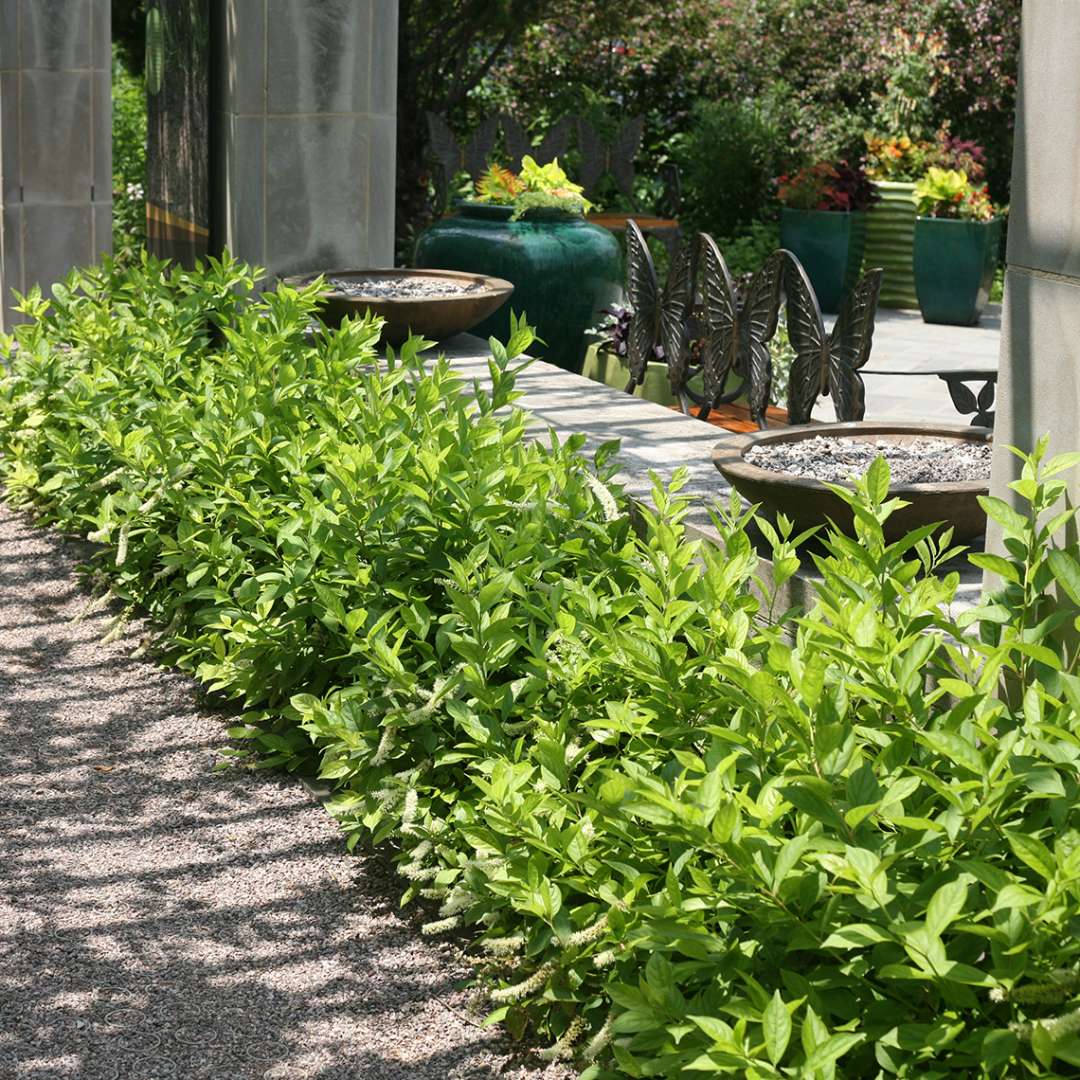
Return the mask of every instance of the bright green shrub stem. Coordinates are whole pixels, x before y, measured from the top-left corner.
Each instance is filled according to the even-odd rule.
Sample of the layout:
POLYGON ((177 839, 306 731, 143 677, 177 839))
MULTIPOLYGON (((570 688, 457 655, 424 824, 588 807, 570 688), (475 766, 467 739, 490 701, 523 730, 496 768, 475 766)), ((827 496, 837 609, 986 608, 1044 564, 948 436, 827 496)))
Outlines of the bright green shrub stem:
MULTIPOLYGON (((1016 488, 1035 516, 987 502, 1005 530, 1008 557, 979 556, 1006 584, 989 605, 957 622, 948 613, 957 578, 932 572, 950 552, 924 533, 886 547, 879 524, 891 510, 883 461, 872 469, 854 497, 860 538, 830 537, 815 609, 766 628, 750 585, 758 563, 735 504, 720 512, 721 548, 689 541, 679 523, 686 506, 660 487, 637 535, 600 454, 594 473, 569 444, 528 441, 509 359, 531 340, 521 327, 507 349, 494 342, 490 390, 465 386, 442 359, 423 365, 416 340, 377 365, 371 322, 305 336, 317 289, 253 294, 253 273, 229 261, 189 275, 147 260, 142 268, 89 270, 58 289, 51 307, 35 296, 0 388, 0 456, 9 499, 32 505, 44 520, 99 541, 92 581, 154 619, 167 654, 246 712, 239 729, 261 766, 317 767, 338 786, 335 807, 351 836, 394 841, 407 892, 433 901, 431 932, 463 926, 477 934, 497 1019, 532 1025, 553 1044, 547 1056, 576 1056, 591 1076, 1061 1076, 1080 1062, 1076 1017, 1080 936, 1079 682, 1075 674, 1080 565, 1072 548, 1048 555, 1049 538, 1070 519, 1057 473, 1076 459, 1030 460, 1016 488)), ((766 526, 780 579, 797 568, 792 539, 766 526)))

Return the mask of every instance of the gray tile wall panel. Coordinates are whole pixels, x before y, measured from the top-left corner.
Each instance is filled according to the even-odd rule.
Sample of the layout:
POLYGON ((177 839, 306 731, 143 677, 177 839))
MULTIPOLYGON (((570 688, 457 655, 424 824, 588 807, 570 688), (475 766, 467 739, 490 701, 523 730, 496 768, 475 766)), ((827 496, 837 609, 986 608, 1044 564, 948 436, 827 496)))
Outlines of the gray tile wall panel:
POLYGON ((28 286, 31 279, 40 285, 43 294, 48 295, 52 284, 64 279, 72 267, 85 265, 93 262, 92 223, 93 208, 88 204, 77 206, 42 205, 26 205, 22 208, 24 235, 24 256, 27 262, 25 269, 28 286))
POLYGON ((111 21, 111 9, 110 0, 91 0, 91 67, 111 72, 112 60, 111 21))
POLYGON ((276 273, 285 274, 317 269, 365 265, 367 257, 367 201, 368 121, 363 117, 334 116, 293 118, 273 117, 267 120, 266 259, 276 273))
POLYGON ((20 207, 8 206, 0 210, 0 287, 3 291, 0 301, 0 328, 8 330, 16 319, 11 307, 12 299, 11 290, 25 291, 22 263, 22 238, 21 234, 22 212, 20 207))
POLYGON ((370 108, 372 114, 396 118, 397 84, 398 18, 387 18, 381 4, 376 4, 372 19, 371 36, 372 77, 371 81, 370 108))
POLYGON ((45 292, 73 266, 87 264, 111 247, 111 0, 0 0, 0 200, 3 236, 0 254, 0 322, 11 326, 10 287, 25 290, 37 282, 45 292))
POLYGON ((233 119, 233 142, 228 161, 228 179, 231 208, 232 238, 230 246, 234 253, 249 262, 265 265, 267 260, 264 231, 264 147, 265 137, 264 122, 261 118, 241 116, 233 119))
POLYGON ((20 172, 19 151, 19 75, 14 72, 2 72, 0 76, 0 203, 10 203, 19 201, 20 172))
POLYGON ((1080 34, 1077 27, 1080 8, 1073 0, 1037 0, 1024 6, 1021 91, 1018 101, 1008 249, 1009 263, 1080 277, 1080 71, 1080 34))
POLYGON ((396 137, 396 120, 392 117, 379 116, 369 119, 369 197, 368 201, 369 227, 369 266, 393 266, 394 256, 396 137))
MULTIPOLYGON (((1012 191, 991 492, 1008 501, 1018 501, 1006 484, 1019 475, 1020 463, 1006 448, 1011 445, 1030 451, 1041 436, 1050 435, 1050 453, 1080 449, 1080 169, 1080 37, 1076 32, 1077 4, 1071 0, 1028 0, 1024 3, 1019 91, 1012 175, 1012 191)), ((1073 469, 1064 475, 1074 504, 1080 499, 1080 480, 1073 469)), ((1001 550, 1000 529, 991 522, 988 532, 988 547, 1001 550)))
POLYGON ((25 69, 69 70, 90 68, 93 54, 91 27, 91 14, 92 0, 23 0, 21 12, 21 66, 25 69))
POLYGON ((0 71, 16 69, 18 64, 18 25, 20 0, 0 0, 0 71))
POLYGON ((265 111, 266 0, 215 0, 216 31, 224 35, 221 52, 222 62, 218 75, 218 100, 222 108, 230 113, 260 115, 265 111))
POLYGON ((217 90, 220 106, 214 200, 224 241, 238 257, 265 265, 272 275, 343 266, 388 265, 392 262, 395 164, 394 141, 396 102, 396 0, 222 0, 216 15, 224 57, 217 90))
POLYGON ((94 118, 92 140, 92 161, 91 182, 96 202, 109 200, 112 186, 112 138, 111 117, 111 72, 94 72, 91 76, 93 98, 92 103, 92 114, 94 118))
POLYGON ((97 202, 92 205, 92 218, 93 234, 91 240, 91 260, 97 262, 102 256, 112 253, 112 202, 97 202))
POLYGON ((90 73, 34 69, 22 72, 21 170, 23 199, 26 203, 89 201, 92 171, 91 142, 91 78, 90 73))
POLYGON ((267 51, 269 76, 267 80, 267 109, 270 114, 364 112, 368 110, 371 70, 369 29, 371 22, 370 0, 267 0, 267 51))

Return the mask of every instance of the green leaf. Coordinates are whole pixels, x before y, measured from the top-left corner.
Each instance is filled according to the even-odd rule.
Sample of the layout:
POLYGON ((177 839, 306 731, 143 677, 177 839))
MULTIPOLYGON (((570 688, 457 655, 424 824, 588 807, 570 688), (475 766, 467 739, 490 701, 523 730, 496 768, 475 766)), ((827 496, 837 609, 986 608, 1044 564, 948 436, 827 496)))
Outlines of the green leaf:
POLYGON ((1053 476, 1060 472, 1080 466, 1080 452, 1074 451, 1056 455, 1044 463, 1042 474, 1044 479, 1053 476))
POLYGON ((1023 537, 1029 527, 1029 521, 1001 499, 991 496, 978 496, 978 502, 990 518, 1002 525, 1006 535, 1014 537, 1023 537))
POLYGON ((817 1046, 808 1056, 803 1068, 803 1074, 812 1074, 815 1070, 823 1069, 831 1065, 848 1052, 865 1041, 866 1034, 839 1033, 831 1035, 824 1043, 817 1046))
POLYGON ((1054 1058, 1054 1041, 1047 1029, 1041 1024, 1037 1022, 1032 1025, 1031 1036, 1031 1048, 1042 1067, 1048 1068, 1052 1065, 1054 1058))
POLYGON ((988 1033, 983 1040, 981 1047, 982 1064, 987 1068, 994 1069, 1010 1061, 1019 1047, 1019 1041, 1014 1033, 1007 1029, 998 1029, 988 1033))
POLYGON ((867 491, 872 501, 879 504, 884 502, 888 495, 890 476, 889 466, 884 455, 878 455, 868 469, 866 475, 866 481, 867 491))
POLYGON ((976 567, 995 573, 1005 581, 1020 584, 1020 572, 1016 565, 1003 557, 989 553, 973 553, 968 555, 969 562, 976 567))
POLYGON ((927 929, 937 937, 959 916, 965 906, 968 890, 967 884, 962 881, 952 881, 944 884, 936 890, 927 907, 926 918, 927 929))
POLYGON ((808 1056, 828 1039, 829 1035, 828 1028, 811 1006, 807 1005, 800 1033, 800 1038, 804 1052, 808 1056))
POLYGON ((814 819, 828 825, 835 830, 843 832, 845 826, 836 808, 805 784, 786 786, 780 789, 785 799, 797 809, 807 814, 814 819))
POLYGON ((730 1043, 733 1038, 732 1028, 722 1020, 712 1016, 702 1015, 687 1017, 696 1025, 711 1039, 718 1044, 730 1043))
POLYGON ((783 844, 774 864, 772 879, 772 888, 774 892, 778 890, 783 882, 805 852, 810 844, 810 837, 805 834, 801 834, 783 844))
POLYGON ((996 894, 993 904, 993 910, 1005 909, 1022 908, 1041 903, 1044 898, 1042 894, 1025 885, 1008 884, 996 894))
POLYGON ((986 766, 977 748, 969 741, 956 733, 943 731, 924 731, 917 736, 920 742, 955 764, 980 777, 986 774, 986 766))
POLYGON ((822 948, 834 948, 845 949, 869 947, 884 942, 894 940, 889 933, 874 925, 865 923, 853 923, 833 931, 822 943, 822 948))
POLYGON ((721 763, 706 774, 698 789, 696 802, 702 812, 704 825, 708 828, 717 812, 724 796, 723 783, 723 776, 729 766, 725 763, 721 763))
POLYGON ((1004 830, 1009 844, 1013 852, 1018 858, 1044 878, 1049 881, 1054 879, 1056 875, 1056 861, 1046 845, 1036 838, 1028 835, 1011 830, 1004 830))
POLYGON ((775 991, 762 1017, 765 1046, 770 1060, 775 1066, 783 1057, 789 1043, 792 1031, 792 1024, 790 1014, 779 992, 775 991))
POLYGON ((1070 553, 1061 549, 1052 549, 1047 556, 1047 561, 1055 580, 1069 598, 1075 605, 1080 606, 1080 562, 1070 553))

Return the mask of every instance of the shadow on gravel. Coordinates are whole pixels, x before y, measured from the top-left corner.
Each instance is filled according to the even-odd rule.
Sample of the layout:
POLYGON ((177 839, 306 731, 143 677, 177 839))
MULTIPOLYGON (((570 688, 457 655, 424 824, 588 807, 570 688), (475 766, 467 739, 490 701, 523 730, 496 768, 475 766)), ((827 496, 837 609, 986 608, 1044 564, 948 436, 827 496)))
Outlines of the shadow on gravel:
POLYGON ((224 739, 221 717, 200 711, 190 681, 127 655, 131 643, 101 644, 106 618, 70 621, 87 597, 73 586, 71 550, 0 507, 0 906, 0 1076, 5 1080, 344 1080, 348 1078, 489 1078, 524 1075, 499 1033, 479 1026, 459 985, 467 972, 448 949, 423 938, 397 915, 398 883, 379 856, 346 857, 340 831, 295 779, 236 770, 214 771, 224 739))

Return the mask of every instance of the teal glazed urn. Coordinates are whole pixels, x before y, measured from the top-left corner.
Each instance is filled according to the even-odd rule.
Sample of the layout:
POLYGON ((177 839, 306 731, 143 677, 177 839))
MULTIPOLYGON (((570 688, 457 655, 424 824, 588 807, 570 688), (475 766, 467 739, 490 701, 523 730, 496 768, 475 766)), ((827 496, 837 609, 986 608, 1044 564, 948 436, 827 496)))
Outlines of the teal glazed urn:
POLYGON ((781 211, 781 247, 793 253, 804 267, 816 294, 822 311, 826 313, 838 313, 843 296, 856 284, 861 269, 866 239, 866 214, 861 211, 802 210, 785 207, 781 211))
POLYGON ((536 343, 529 353, 570 371, 580 372, 587 344, 585 332, 602 320, 602 310, 620 301, 622 286, 622 253, 615 235, 581 217, 559 211, 533 210, 519 221, 511 221, 511 207, 463 202, 454 214, 440 219, 423 232, 416 245, 415 266, 468 271, 506 279, 515 286, 511 301, 470 331, 482 337, 494 336, 506 342, 510 329, 510 313, 523 314, 544 344, 536 343))
POLYGON ((1001 219, 982 222, 919 216, 916 222, 914 237, 914 275, 920 310, 925 322, 966 326, 976 325, 989 299, 999 253, 1001 219))

